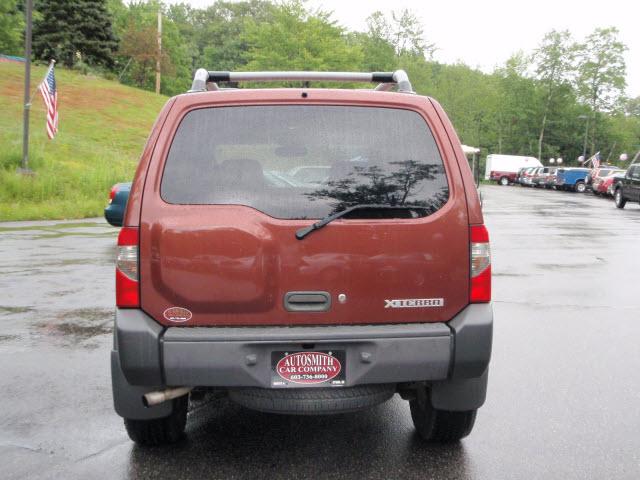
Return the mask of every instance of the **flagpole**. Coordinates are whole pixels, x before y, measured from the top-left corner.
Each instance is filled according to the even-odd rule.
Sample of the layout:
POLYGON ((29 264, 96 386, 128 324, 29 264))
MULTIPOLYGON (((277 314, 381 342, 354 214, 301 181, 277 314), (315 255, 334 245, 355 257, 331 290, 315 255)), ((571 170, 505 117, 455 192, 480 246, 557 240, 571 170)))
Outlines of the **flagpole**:
POLYGON ((28 167, 29 131, 29 116, 31 104, 30 87, 31 59, 32 33, 32 0, 25 0, 25 18, 26 22, 25 43, 25 72, 24 95, 23 131, 23 156, 19 172, 25 174, 31 174, 32 172, 28 167))

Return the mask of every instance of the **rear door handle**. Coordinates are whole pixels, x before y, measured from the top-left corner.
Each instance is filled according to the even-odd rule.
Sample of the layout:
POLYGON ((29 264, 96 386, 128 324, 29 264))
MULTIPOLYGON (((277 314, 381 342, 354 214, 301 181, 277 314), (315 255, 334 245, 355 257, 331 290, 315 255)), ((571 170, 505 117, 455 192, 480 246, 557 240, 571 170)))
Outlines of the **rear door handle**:
POLYGON ((287 311, 298 312, 320 312, 329 310, 331 303, 331 297, 328 292, 318 291, 293 291, 285 294, 284 301, 284 306, 287 311))

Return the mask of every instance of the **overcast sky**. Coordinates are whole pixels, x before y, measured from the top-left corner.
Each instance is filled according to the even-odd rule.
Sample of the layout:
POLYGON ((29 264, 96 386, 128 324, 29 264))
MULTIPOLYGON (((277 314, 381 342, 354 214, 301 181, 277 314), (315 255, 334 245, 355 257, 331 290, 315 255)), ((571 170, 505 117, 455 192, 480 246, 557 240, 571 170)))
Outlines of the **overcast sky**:
MULTIPOLYGON (((627 95, 631 97, 640 96, 640 3, 636 0, 565 0, 531 0, 526 2, 515 0, 436 1, 402 0, 374 0, 360 1, 338 0, 309 0, 308 5, 332 11, 338 23, 353 30, 366 30, 365 18, 372 12, 378 10, 385 12, 409 7, 423 22, 426 41, 437 44, 435 59, 445 63, 452 63, 459 60, 473 67, 478 67, 485 71, 491 71, 495 65, 502 64, 510 55, 518 50, 529 52, 536 48, 546 32, 552 29, 568 29, 576 39, 581 39, 598 27, 616 26, 620 31, 620 38, 629 48, 625 56, 627 68, 627 95)), ((201 7, 213 4, 214 0, 186 0, 195 7, 201 7)), ((173 4, 185 0, 170 0, 173 4)))

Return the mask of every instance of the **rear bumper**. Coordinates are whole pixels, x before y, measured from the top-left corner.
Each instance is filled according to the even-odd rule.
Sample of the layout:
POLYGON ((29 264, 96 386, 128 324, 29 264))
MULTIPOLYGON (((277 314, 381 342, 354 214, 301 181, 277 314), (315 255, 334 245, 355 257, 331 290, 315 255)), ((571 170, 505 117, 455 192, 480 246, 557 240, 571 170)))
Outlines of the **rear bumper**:
MULTIPOLYGON (((347 386, 378 383, 426 382, 448 388, 453 384, 479 383, 480 387, 464 405, 482 405, 486 389, 486 374, 491 354, 493 316, 491 304, 474 304, 468 306, 447 323, 418 324, 299 327, 194 327, 162 327, 141 310, 117 309, 112 367, 120 370, 122 380, 132 388, 154 389, 160 386, 259 387, 271 388, 271 351, 316 350, 345 350, 346 356, 347 386)), ((114 382, 114 397, 118 411, 118 387, 114 382)), ((450 402, 445 394, 442 402, 450 402)))

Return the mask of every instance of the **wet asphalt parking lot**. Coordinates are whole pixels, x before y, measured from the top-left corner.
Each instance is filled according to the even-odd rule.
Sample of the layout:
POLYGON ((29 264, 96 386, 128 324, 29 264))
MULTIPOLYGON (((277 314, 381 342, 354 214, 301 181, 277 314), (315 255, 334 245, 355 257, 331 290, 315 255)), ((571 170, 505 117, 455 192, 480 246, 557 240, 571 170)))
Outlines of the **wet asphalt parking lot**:
POLYGON ((98 219, 83 221, 0 223, 0 478, 112 479, 129 478, 287 478, 588 479, 639 479, 640 467, 640 205, 628 205, 624 211, 616 210, 611 201, 584 195, 510 187, 483 186, 485 214, 493 242, 495 333, 488 396, 471 435, 456 445, 426 446, 419 441, 412 427, 408 404, 396 397, 381 406, 355 414, 323 417, 277 416, 248 411, 219 398, 200 405, 189 415, 186 441, 173 447, 142 450, 129 441, 119 417, 112 411, 109 366, 113 304, 113 256, 117 230, 98 219))

